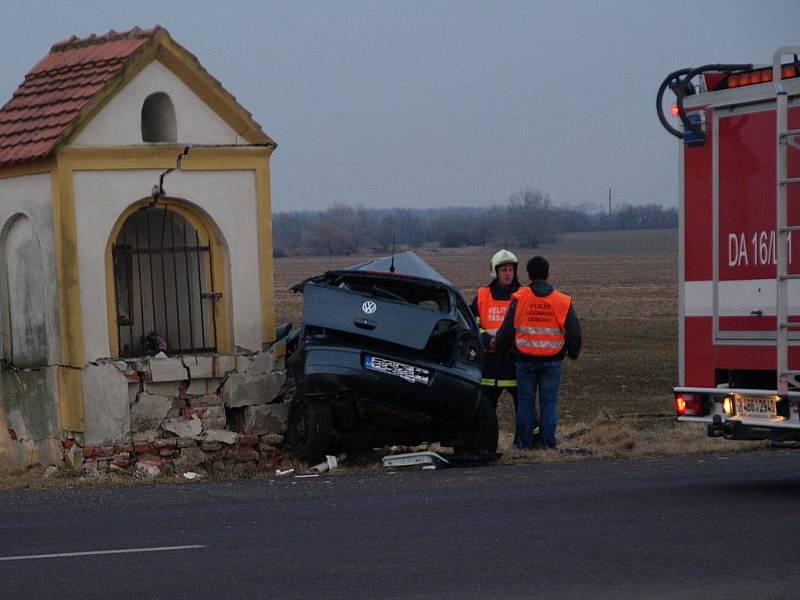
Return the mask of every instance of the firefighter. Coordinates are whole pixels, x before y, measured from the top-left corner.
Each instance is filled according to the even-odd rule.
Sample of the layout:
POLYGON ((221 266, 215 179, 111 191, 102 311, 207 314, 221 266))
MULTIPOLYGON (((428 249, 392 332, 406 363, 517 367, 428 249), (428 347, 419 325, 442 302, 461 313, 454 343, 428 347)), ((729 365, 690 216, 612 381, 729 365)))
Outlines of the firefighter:
POLYGON ((549 274, 549 263, 542 256, 535 256, 527 262, 527 271, 531 282, 529 287, 522 287, 513 294, 513 298, 496 338, 496 348, 498 352, 516 350, 516 374, 518 385, 518 402, 514 448, 530 448, 536 445, 530 433, 536 418, 535 401, 538 391, 539 401, 540 445, 544 448, 557 448, 556 430, 557 426, 557 403, 561 371, 561 362, 565 355, 577 360, 581 349, 582 341, 580 325, 574 310, 571 297, 556 290, 547 281, 549 274))
MULTIPOLYGON (((502 323, 513 294, 521 288, 517 276, 518 259, 515 254, 502 248, 492 256, 490 263, 493 280, 486 286, 479 288, 477 295, 472 301, 471 308, 480 328, 483 345, 485 350, 482 368, 482 394, 491 399, 496 409, 498 400, 503 391, 508 391, 513 399, 516 413, 517 403, 517 385, 515 371, 515 358, 510 353, 498 353, 495 348, 496 333, 502 323)), ((534 435, 538 436, 538 426, 535 426, 534 435)))

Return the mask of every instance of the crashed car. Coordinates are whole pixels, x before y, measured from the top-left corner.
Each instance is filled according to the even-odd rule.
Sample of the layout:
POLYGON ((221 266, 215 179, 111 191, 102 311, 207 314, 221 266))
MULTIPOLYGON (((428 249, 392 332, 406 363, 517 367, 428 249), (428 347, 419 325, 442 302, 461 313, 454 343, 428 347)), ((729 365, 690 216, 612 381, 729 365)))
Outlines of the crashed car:
POLYGON ((478 327, 465 302, 454 286, 411 251, 315 276, 292 288, 304 294, 303 325, 289 336, 287 344, 287 371, 295 386, 289 409, 287 440, 296 457, 311 463, 339 450, 437 442, 454 447, 456 453, 474 455, 495 453, 499 430, 494 405, 480 394, 481 351, 478 327))

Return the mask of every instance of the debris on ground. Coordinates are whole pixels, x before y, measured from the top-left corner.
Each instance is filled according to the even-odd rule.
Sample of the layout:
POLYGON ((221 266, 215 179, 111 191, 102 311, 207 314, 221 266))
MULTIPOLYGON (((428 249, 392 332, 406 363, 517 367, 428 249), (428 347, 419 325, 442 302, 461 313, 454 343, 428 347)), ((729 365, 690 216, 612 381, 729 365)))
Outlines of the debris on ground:
POLYGON ((438 468, 444 468, 450 466, 450 462, 438 453, 430 451, 424 451, 420 452, 413 452, 409 453, 383 456, 382 463, 385 468, 412 467, 421 466, 425 469, 429 467, 438 468))
POLYGON ((589 455, 593 454, 592 449, 584 447, 563 447, 559 448, 560 452, 564 454, 568 454, 589 455))
POLYGON ((136 463, 136 474, 141 477, 150 478, 150 479, 158 477, 162 474, 162 466, 154 461, 147 461, 143 460, 136 463))
POLYGON ((337 457, 333 455, 325 455, 325 461, 313 466, 312 470, 322 473, 335 470, 338 466, 340 461, 345 461, 347 454, 342 454, 337 457))

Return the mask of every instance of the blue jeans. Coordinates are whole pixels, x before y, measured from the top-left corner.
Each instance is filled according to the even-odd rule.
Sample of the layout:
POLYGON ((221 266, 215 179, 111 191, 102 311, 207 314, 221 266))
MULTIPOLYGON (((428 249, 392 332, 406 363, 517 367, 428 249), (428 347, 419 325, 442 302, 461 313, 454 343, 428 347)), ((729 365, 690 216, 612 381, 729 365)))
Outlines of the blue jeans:
POLYGON ((518 408, 516 416, 516 429, 514 441, 514 448, 531 448, 533 444, 532 435, 535 419, 535 402, 537 390, 539 395, 540 415, 539 421, 540 425, 541 446, 547 448, 555 448, 557 444, 556 436, 557 420, 557 412, 556 407, 560 383, 561 369, 561 361, 548 361, 536 363, 519 360, 516 364, 518 403, 518 408))

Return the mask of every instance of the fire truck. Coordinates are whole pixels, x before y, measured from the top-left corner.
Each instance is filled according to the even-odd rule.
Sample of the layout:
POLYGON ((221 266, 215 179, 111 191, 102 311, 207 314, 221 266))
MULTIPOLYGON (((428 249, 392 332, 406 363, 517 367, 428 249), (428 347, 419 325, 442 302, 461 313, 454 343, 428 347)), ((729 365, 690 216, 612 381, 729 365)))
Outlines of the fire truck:
POLYGON ((660 85, 657 96, 657 113, 663 127, 679 140, 680 202, 679 241, 679 381, 673 392, 678 421, 706 423, 708 436, 744 440, 800 441, 800 60, 800 46, 778 48, 770 64, 712 64, 672 71, 660 85))

